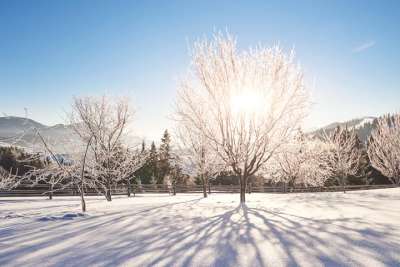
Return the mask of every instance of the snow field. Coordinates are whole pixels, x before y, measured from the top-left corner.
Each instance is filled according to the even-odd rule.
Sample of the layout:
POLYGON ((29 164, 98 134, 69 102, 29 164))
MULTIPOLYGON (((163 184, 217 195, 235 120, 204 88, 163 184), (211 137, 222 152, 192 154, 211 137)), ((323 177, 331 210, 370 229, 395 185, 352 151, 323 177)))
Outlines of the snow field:
POLYGON ((375 266, 400 266, 400 188, 340 193, 266 194, 247 194, 247 204, 239 205, 239 194, 211 194, 209 198, 203 199, 200 194, 182 194, 175 196, 161 195, 140 195, 129 198, 122 196, 114 197, 112 202, 105 201, 103 197, 88 197, 86 214, 80 214, 79 197, 55 197, 52 201, 41 197, 23 198, 0 198, 0 266, 375 266))

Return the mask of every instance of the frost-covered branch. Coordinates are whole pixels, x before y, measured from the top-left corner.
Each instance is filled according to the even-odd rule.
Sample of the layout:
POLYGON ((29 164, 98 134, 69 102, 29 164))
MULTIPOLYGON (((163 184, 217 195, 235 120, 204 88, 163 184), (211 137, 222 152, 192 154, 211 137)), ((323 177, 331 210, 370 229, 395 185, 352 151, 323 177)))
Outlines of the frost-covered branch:
POLYGON ((324 139, 325 143, 329 146, 329 168, 332 173, 333 177, 337 179, 339 185, 343 186, 344 191, 347 183, 347 179, 351 176, 357 175, 358 171, 359 171, 360 161, 362 155, 360 147, 361 143, 356 134, 355 130, 347 130, 347 128, 338 127, 329 136, 325 134, 324 139))
POLYGON ((265 177, 274 182, 282 182, 285 184, 293 187, 297 185, 306 186, 322 186, 329 177, 331 177, 331 169, 329 166, 329 147, 322 141, 318 139, 308 137, 301 133, 289 142, 280 147, 280 148, 271 160, 271 163, 266 165, 265 172, 265 177))
POLYGON ((212 41, 200 41, 195 44, 192 53, 192 67, 186 80, 182 82, 178 92, 176 114, 177 120, 187 122, 198 131, 202 133, 223 162, 238 176, 241 186, 241 202, 245 202, 245 194, 248 177, 254 175, 265 165, 280 146, 293 136, 293 132, 297 129, 305 116, 308 104, 308 92, 304 83, 302 70, 295 62, 294 53, 286 54, 278 47, 266 48, 261 46, 245 51, 238 51, 236 41, 230 36, 217 34, 212 41))
POLYGON ((3 168, 0 165, 0 190, 10 190, 18 186, 22 181, 21 177, 20 177, 16 175, 12 174, 12 171, 7 171, 3 168))
POLYGON ((190 121, 179 120, 176 131, 177 137, 180 142, 180 148, 179 148, 181 163, 183 167, 183 172, 193 177, 199 177, 202 183, 204 197, 207 197, 207 188, 211 179, 215 178, 218 175, 226 168, 224 163, 210 144, 208 139, 204 136, 202 132, 191 126, 190 121))
POLYGON ((377 128, 372 133, 368 147, 368 155, 371 161, 372 166, 380 171, 384 175, 389 178, 392 183, 399 185, 400 183, 400 114, 391 115, 389 115, 379 118, 377 128))
MULTIPOLYGON (((71 122, 75 131, 84 143, 87 143, 90 138, 89 148, 85 163, 87 165, 85 169, 88 174, 87 184, 104 194, 107 200, 111 202, 111 192, 112 186, 122 179, 124 179, 126 174, 122 172, 126 169, 124 164, 127 160, 131 160, 131 156, 127 155, 127 151, 123 143, 129 121, 133 113, 129 108, 128 99, 117 99, 104 96, 100 98, 92 97, 75 98, 72 107, 71 122)), ((138 168, 134 162, 130 161, 129 170, 138 168)))

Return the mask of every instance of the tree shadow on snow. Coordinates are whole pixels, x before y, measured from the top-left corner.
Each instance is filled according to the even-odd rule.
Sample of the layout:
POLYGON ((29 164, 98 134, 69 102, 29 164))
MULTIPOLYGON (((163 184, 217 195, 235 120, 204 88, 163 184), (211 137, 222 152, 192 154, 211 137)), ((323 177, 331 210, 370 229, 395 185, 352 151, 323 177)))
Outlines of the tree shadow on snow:
POLYGON ((130 265, 139 266, 237 266, 266 266, 274 265, 297 266, 299 262, 306 262, 312 265, 339 266, 348 265, 363 265, 363 258, 355 256, 364 254, 388 266, 398 266, 398 259, 396 255, 399 251, 400 240, 395 236, 390 237, 391 233, 397 230, 386 224, 368 224, 360 218, 318 219, 298 216, 280 211, 250 207, 244 204, 233 208, 221 207, 211 208, 197 199, 139 210, 111 213, 101 216, 91 216, 83 220, 50 224, 44 229, 33 227, 28 231, 0 239, 0 266, 17 265, 36 265, 32 258, 35 254, 43 265, 56 263, 60 266, 78 265, 83 266, 93 265, 100 266, 130 265), (15 244, 9 247, 2 246, 1 242, 15 244), (36 240, 35 244, 22 245, 32 240, 36 240), (203 210, 205 215, 195 213, 199 210, 203 210), (25 255, 22 259, 15 259, 20 255, 25 255), (205 205, 199 209, 198 205, 205 205))

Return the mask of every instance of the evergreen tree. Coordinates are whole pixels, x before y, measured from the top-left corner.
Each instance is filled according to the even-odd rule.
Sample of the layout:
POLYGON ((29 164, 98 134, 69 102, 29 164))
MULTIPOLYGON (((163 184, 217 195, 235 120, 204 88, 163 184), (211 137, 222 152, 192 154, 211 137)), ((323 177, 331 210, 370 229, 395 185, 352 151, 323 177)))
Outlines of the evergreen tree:
POLYGON ((171 164, 171 156, 170 149, 171 139, 170 135, 166 129, 161 140, 161 143, 159 151, 159 164, 158 166, 159 174, 157 183, 162 184, 163 182, 164 177, 171 174, 171 169, 172 171, 171 164))
POLYGON ((159 172, 158 167, 159 155, 157 151, 156 144, 155 146, 154 140, 151 145, 149 156, 148 165, 148 170, 150 175, 149 179, 150 177, 149 184, 151 179, 156 179, 154 180, 158 181, 159 172))
POLYGON ((1 167, 8 172, 10 172, 14 175, 23 175, 34 168, 40 169, 44 167, 44 162, 38 154, 30 154, 25 152, 24 150, 17 147, 9 146, 11 147, 0 147, 0 167, 1 167))
POLYGON ((144 153, 146 149, 145 139, 144 141, 143 139, 141 146, 141 153, 144 153))
MULTIPOLYGON (((149 156, 146 163, 135 173, 135 176, 140 180, 142 184, 151 184, 152 182, 152 176, 153 178, 158 175, 157 174, 157 168, 158 156, 156 147, 154 143, 153 141, 149 152, 149 156)), ((144 139, 142 142, 141 149, 142 153, 146 153, 146 145, 144 139)))

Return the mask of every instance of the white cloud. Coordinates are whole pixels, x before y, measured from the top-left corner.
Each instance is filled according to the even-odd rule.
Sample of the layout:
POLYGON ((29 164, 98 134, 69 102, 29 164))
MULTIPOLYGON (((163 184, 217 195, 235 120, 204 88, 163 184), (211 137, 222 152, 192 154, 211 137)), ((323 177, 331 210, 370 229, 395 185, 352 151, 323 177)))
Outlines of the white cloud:
POLYGON ((374 46, 375 46, 376 42, 374 41, 367 41, 356 47, 352 50, 354 54, 355 53, 359 53, 364 51, 374 46))

